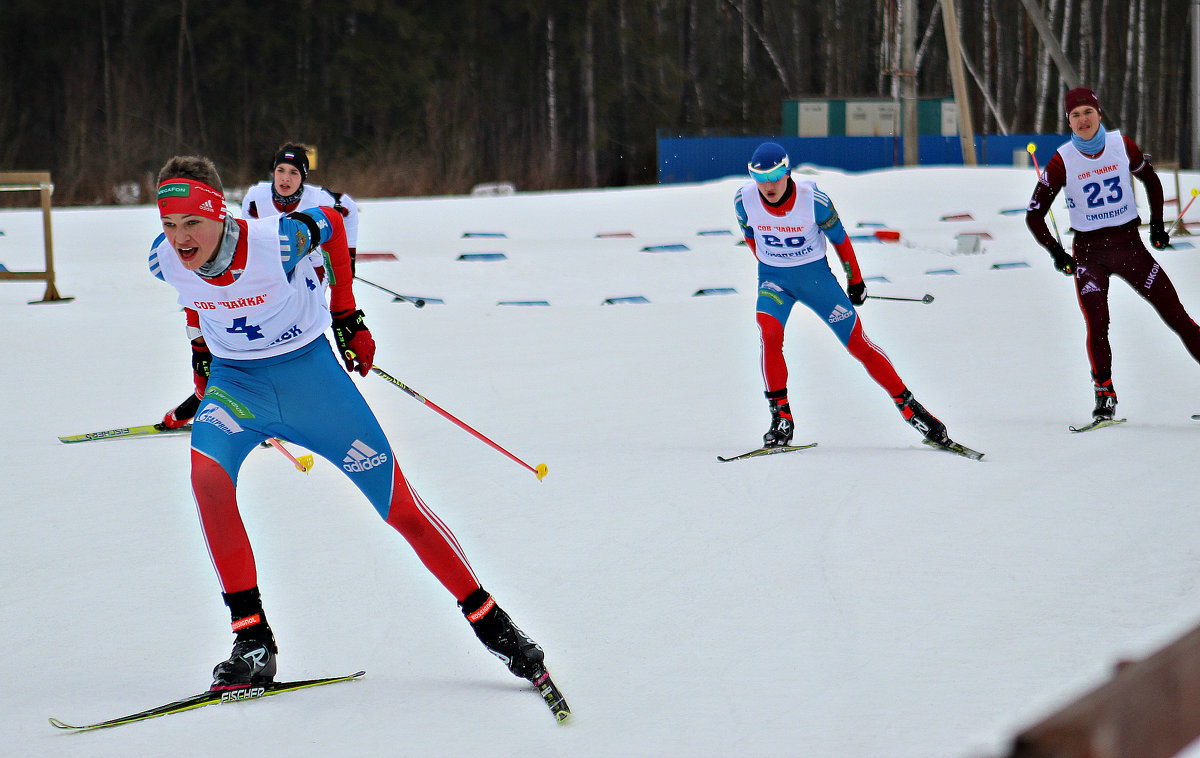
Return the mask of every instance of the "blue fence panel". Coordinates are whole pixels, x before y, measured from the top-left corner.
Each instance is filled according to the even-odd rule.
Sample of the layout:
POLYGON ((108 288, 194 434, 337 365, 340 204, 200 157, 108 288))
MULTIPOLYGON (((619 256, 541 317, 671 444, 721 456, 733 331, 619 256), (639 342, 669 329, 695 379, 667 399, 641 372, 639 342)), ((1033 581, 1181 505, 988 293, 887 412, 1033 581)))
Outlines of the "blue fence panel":
MULTIPOLYGON (((787 150, 793 166, 805 164, 848 171, 867 171, 903 166, 903 137, 780 137, 762 135, 731 137, 661 137, 657 139, 658 161, 658 179, 660 183, 696 182, 747 175, 746 165, 755 148, 763 141, 776 141, 787 150)), ((1014 166, 1014 153, 1024 152, 1030 143, 1034 143, 1039 164, 1044 166, 1058 147, 1069 138, 1063 135, 990 135, 975 137, 977 159, 980 165, 1014 166)), ((928 135, 919 137, 918 158, 921 166, 946 165, 964 165, 960 138, 928 135)))

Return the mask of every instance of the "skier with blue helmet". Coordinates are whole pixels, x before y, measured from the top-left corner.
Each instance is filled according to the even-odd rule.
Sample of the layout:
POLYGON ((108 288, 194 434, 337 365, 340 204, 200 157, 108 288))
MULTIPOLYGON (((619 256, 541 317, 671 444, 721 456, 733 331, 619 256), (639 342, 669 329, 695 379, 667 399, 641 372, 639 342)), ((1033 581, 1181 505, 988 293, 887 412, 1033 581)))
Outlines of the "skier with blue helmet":
POLYGON ((886 354, 865 335, 856 307, 866 303, 866 286, 853 248, 829 196, 819 190, 813 181, 793 179, 787 150, 775 142, 764 142, 756 148, 747 167, 752 179, 737 190, 734 206, 746 242, 758 261, 758 293, 756 316, 761 338, 761 368, 772 420, 763 442, 765 448, 789 446, 794 432, 794 421, 788 399, 788 371, 783 351, 784 328, 794 305, 799 301, 823 319, 850 353, 861 362, 871 377, 891 396, 902 417, 936 447, 952 447, 945 425, 915 400, 886 354), (842 291, 827 262, 827 242, 832 243, 847 275, 847 289, 842 291))

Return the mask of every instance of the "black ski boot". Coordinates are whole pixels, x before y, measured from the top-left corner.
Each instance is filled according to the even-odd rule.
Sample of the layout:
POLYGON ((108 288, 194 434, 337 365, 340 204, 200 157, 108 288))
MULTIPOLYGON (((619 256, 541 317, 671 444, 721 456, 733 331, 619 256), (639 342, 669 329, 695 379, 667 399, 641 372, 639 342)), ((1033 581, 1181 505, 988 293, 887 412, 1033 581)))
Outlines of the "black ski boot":
POLYGON ((772 420, 770 428, 763 438, 763 447, 780 447, 789 445, 793 437, 794 431, 794 421, 790 410, 790 406, 786 398, 781 399, 769 398, 772 420))
POLYGON ((512 674, 532 682, 538 679, 545 671, 543 650, 513 623, 510 618, 484 589, 479 588, 459 604, 476 635, 489 651, 505 663, 512 674))
POLYGON ((257 587, 248 590, 224 595, 226 604, 230 607, 233 627, 236 635, 230 658, 214 666, 211 690, 238 689, 272 682, 277 670, 277 649, 273 635, 263 612, 257 587))
POLYGON ((1096 403, 1093 413, 1094 421, 1110 420, 1114 418, 1117 401, 1111 378, 1101 383, 1095 383, 1094 387, 1096 403))
POLYGON ((926 440, 938 445, 944 445, 949 442, 945 425, 930 413, 918 402, 914 399, 910 391, 906 389, 898 396, 894 396, 893 400, 904 419, 912 426, 924 435, 926 440))

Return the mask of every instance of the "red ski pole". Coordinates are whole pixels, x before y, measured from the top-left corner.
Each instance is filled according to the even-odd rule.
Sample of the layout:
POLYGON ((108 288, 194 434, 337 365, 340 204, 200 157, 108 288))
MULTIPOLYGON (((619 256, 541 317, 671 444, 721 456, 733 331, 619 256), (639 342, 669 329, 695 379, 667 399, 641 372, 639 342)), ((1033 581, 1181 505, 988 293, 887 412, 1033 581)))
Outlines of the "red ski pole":
POLYGON ((1175 229, 1178 227, 1187 211, 1195 200, 1198 194, 1200 194, 1200 190, 1193 188, 1191 191, 1191 198, 1179 215, 1175 222, 1168 233, 1169 235, 1174 233, 1175 229))
MULTIPOLYGON (((1031 142, 1027 146, 1027 151, 1031 155, 1036 172, 1041 179, 1042 174, 1036 156, 1036 147, 1035 143, 1031 142)), ((1056 237, 1061 248, 1062 245, 1061 237, 1056 223, 1052 209, 1048 209, 1050 218, 1054 227, 1056 237)))
POLYGON ((512 460, 534 473, 540 482, 548 473, 548 466, 544 463, 539 463, 536 467, 531 466, 448 412, 385 371, 374 365, 370 370, 394 385, 486 444, 505 455, 512 460))

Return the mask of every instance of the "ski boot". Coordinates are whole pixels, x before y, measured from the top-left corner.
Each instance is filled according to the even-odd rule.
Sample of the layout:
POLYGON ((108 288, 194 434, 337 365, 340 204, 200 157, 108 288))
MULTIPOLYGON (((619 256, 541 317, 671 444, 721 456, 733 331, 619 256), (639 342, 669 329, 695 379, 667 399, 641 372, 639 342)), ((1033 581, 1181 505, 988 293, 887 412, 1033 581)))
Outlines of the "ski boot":
POLYGON ((924 435, 926 440, 936 445, 943 446, 949 442, 945 425, 930 413, 918 402, 914 399, 910 391, 906 389, 900 395, 894 396, 893 400, 904 419, 912 426, 924 435))
POLYGON ((489 651, 501 660, 515 676, 534 682, 545 673, 543 650, 513 623, 507 613, 500 608, 486 591, 480 587, 459 604, 476 635, 489 651))
POLYGON ((788 400, 784 399, 769 399, 772 418, 771 428, 763 435, 763 447, 780 447, 790 445, 794 432, 794 423, 788 400))
POLYGON ((1094 387, 1096 403, 1093 413, 1094 422, 1114 419, 1117 400, 1111 378, 1101 383, 1095 383, 1094 387))
POLYGON ((241 592, 226 594, 225 599, 231 610, 232 624, 236 636, 230 657, 214 666, 211 690, 238 689, 272 682, 277 670, 277 647, 271 630, 263 613, 257 587, 241 592))

